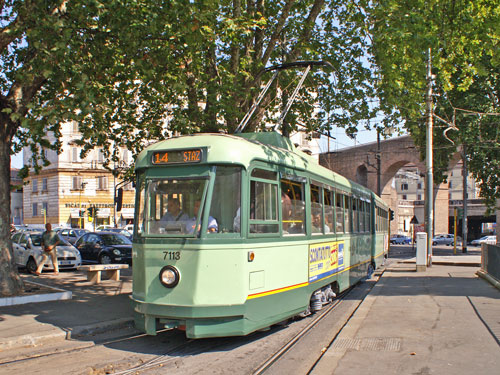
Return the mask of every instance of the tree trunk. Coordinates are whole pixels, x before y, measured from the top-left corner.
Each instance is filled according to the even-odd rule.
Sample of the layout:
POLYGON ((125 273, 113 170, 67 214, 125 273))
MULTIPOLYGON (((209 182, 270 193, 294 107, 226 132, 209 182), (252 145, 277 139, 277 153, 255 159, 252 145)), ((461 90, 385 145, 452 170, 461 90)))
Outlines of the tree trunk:
POLYGON ((11 296, 19 294, 23 288, 23 283, 18 273, 13 256, 12 244, 10 238, 10 158, 10 137, 7 130, 9 126, 6 122, 0 121, 0 154, 0 296, 11 296))

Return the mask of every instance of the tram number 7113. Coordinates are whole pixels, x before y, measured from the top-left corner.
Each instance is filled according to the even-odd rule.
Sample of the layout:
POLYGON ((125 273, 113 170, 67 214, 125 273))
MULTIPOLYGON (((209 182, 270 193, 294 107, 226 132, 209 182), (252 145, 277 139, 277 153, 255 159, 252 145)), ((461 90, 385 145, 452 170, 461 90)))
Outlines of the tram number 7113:
POLYGON ((180 260, 180 252, 167 251, 163 251, 164 255, 164 260, 180 260))

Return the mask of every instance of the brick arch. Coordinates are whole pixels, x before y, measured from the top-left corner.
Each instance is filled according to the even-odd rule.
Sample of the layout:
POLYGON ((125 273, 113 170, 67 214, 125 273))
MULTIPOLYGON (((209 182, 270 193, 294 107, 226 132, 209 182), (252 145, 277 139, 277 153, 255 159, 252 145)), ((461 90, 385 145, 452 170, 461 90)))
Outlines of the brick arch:
MULTIPOLYGON (((376 171, 378 148, 377 141, 366 144, 320 155, 320 164, 342 175, 367 187, 373 191, 377 192, 377 175, 376 171), (365 179, 361 178, 363 175, 361 171, 365 171, 365 179)), ((421 172, 425 174, 425 162, 420 160, 420 153, 410 136, 402 136, 380 142, 381 177, 381 197, 394 210, 398 205, 396 191, 391 188, 392 179, 401 168, 407 165, 416 165, 421 172)), ((434 187, 434 220, 436 233, 446 233, 448 229, 448 187, 446 183, 434 187)), ((460 159, 460 154, 455 152, 449 166, 454 166, 460 159)))

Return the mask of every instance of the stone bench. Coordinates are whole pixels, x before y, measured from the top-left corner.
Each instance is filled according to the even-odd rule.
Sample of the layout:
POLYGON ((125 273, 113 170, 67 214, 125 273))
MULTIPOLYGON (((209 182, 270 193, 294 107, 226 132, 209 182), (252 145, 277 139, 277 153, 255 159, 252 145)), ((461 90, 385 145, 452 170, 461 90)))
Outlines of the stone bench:
POLYGON ((95 265, 85 265, 77 267, 78 270, 87 272, 87 280, 92 283, 97 284, 101 282, 101 274, 103 271, 107 273, 108 279, 119 281, 120 279, 120 269, 128 269, 130 265, 124 264, 97 264, 95 265))

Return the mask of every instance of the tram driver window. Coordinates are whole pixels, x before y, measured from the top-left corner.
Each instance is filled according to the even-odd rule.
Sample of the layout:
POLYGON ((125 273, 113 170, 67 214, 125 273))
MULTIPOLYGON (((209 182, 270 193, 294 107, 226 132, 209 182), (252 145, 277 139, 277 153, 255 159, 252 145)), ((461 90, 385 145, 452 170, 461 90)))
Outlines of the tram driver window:
POLYGON ((217 221, 218 225, 217 231, 209 231, 208 234, 217 233, 240 233, 240 216, 241 194, 241 167, 216 166, 216 175, 210 208, 209 218, 217 221))

